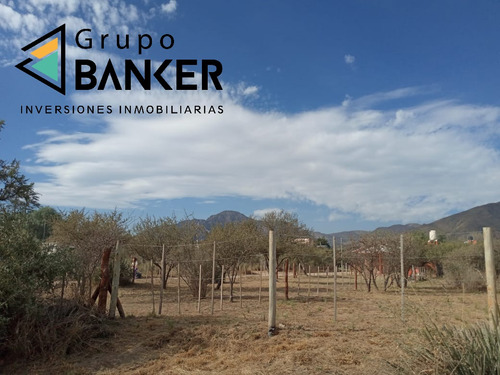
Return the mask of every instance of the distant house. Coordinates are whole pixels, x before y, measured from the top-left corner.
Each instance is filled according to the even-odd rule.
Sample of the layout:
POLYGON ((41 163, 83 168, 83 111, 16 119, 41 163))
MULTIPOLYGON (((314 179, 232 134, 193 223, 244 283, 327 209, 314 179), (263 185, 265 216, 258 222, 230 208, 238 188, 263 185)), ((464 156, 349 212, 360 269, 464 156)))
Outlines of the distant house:
POLYGON ((298 238, 294 239, 294 242, 300 244, 309 245, 313 245, 314 242, 312 238, 308 237, 300 237, 302 238, 298 238))

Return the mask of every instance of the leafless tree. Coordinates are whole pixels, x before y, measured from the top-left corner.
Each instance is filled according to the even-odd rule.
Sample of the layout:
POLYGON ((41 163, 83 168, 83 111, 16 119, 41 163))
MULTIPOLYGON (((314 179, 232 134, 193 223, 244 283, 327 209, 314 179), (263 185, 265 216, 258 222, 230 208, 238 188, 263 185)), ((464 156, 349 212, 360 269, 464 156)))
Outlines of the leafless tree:
MULTIPOLYGON (((234 298, 233 289, 240 268, 242 264, 251 260, 262 248, 266 248, 265 238, 259 229, 258 224, 255 220, 250 219, 245 221, 236 223, 229 223, 223 226, 218 226, 212 229, 207 238, 207 242, 211 243, 216 242, 217 265, 220 269, 224 266, 225 273, 228 277, 230 285, 230 301, 233 302, 234 298)), ((224 279, 224 275, 220 275, 221 284, 224 279)))
POLYGON ((178 260, 177 248, 181 243, 181 235, 179 225, 175 217, 155 218, 149 216, 141 220, 133 227, 133 237, 130 245, 133 252, 145 260, 152 260, 154 265, 160 269, 162 266, 161 262, 163 248, 165 245, 165 278, 162 283, 164 289, 171 271, 177 264, 178 260))
POLYGON ((104 213, 94 212, 89 214, 83 210, 73 210, 66 213, 63 213, 61 219, 54 222, 52 235, 49 241, 55 244, 62 251, 69 249, 74 252, 77 262, 77 266, 75 270, 75 276, 78 281, 80 288, 80 295, 84 297, 86 288, 90 297, 92 294, 92 278, 96 275, 96 271, 105 253, 111 253, 115 246, 117 241, 125 239, 127 235, 126 226, 126 221, 121 214, 115 211, 108 213, 104 213))

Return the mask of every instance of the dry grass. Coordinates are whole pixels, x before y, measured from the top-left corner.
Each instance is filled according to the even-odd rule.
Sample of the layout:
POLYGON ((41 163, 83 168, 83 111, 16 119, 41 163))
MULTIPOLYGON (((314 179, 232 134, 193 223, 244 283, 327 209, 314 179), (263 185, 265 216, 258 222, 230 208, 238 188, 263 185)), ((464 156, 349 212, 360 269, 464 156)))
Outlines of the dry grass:
MULTIPOLYGON (((402 354, 401 345, 413 343, 420 339, 418 333, 424 322, 430 319, 436 324, 444 323, 461 325, 487 319, 486 295, 445 289, 437 279, 419 283, 409 288, 405 302, 405 323, 401 321, 400 290, 367 293, 360 284, 359 291, 355 291, 350 276, 340 279, 338 285, 337 320, 333 321, 332 280, 327 293, 325 277, 321 277, 320 292, 317 296, 317 279, 313 277, 310 294, 307 288, 307 278, 302 277, 300 295, 297 294, 297 279, 291 281, 289 302, 284 300, 283 279, 278 282, 277 322, 280 326, 277 336, 267 337, 267 293, 263 293, 260 305, 258 299, 260 279, 259 275, 248 275, 243 277, 243 299, 241 308, 237 285, 235 303, 225 301, 221 312, 218 290, 215 295, 214 316, 211 315, 210 296, 202 301, 202 313, 197 313, 197 303, 184 285, 182 289, 181 315, 178 315, 176 280, 169 282, 162 316, 153 316, 151 288, 148 280, 142 279, 131 287, 121 289, 120 296, 128 319, 107 322, 110 338, 92 341, 88 350, 47 362, 14 363, 5 366, 4 373, 51 374, 57 373, 74 374, 227 374, 395 374, 397 370, 390 364, 398 362, 402 354)), ((159 290, 156 284, 155 303, 158 310, 159 290)), ((405 369, 409 373, 419 373, 419 369, 405 369)))

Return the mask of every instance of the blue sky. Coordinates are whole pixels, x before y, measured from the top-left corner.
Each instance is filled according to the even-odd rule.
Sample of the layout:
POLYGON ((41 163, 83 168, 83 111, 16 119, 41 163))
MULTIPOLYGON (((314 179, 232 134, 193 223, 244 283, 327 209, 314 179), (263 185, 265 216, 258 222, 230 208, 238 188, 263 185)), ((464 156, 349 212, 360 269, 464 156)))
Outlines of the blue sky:
MULTIPOLYGON (((0 134, 0 159, 20 159, 24 170, 41 194, 41 203, 60 208, 119 209, 135 217, 191 214, 202 219, 228 208, 256 216, 274 208, 296 212, 303 223, 326 233, 354 229, 370 229, 395 223, 426 223, 481 204, 499 201, 500 49, 500 3, 493 1, 272 1, 173 1, 30 0, 21 2, 0 0, 0 117, 8 124, 0 134), (151 90, 115 91, 109 84, 105 90, 74 91, 74 59, 93 59, 101 71, 108 58, 115 62, 121 79, 124 73, 119 66, 125 58, 140 62, 148 58, 156 65, 166 59, 217 59, 223 64, 222 91, 165 91, 155 85, 151 90), (64 97, 14 67, 27 56, 20 48, 65 22, 67 34, 68 91, 64 97), (223 105, 222 115, 118 115, 72 115, 20 114, 22 105, 100 105, 126 105, 223 105), (83 28, 91 28, 95 48, 86 51, 75 46, 74 33, 83 28), (147 33, 153 37, 154 47, 139 55, 136 36, 147 33), (114 37, 130 34, 131 49, 117 50, 114 37), (158 46, 160 36, 169 33, 175 38, 174 46, 167 51, 158 46), (102 50, 99 45, 99 34, 111 34, 102 50)), ((164 72, 171 80, 173 69, 164 72)))

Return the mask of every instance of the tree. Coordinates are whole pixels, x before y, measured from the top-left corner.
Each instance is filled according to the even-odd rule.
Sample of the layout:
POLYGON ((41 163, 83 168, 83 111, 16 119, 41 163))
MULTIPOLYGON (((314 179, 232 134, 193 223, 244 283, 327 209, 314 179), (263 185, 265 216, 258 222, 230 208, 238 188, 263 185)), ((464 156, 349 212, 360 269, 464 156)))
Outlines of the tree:
POLYGON ((175 217, 157 218, 149 216, 141 220, 134 226, 133 231, 134 235, 131 243, 131 247, 136 254, 146 260, 152 260, 154 265, 161 269, 161 264, 163 245, 166 251, 165 278, 162 282, 163 288, 165 288, 171 269, 176 266, 178 261, 176 251, 176 246, 180 245, 181 238, 180 229, 175 217))
MULTIPOLYGON (((265 247, 265 238, 259 229, 258 224, 255 220, 250 219, 236 223, 228 223, 223 226, 219 225, 213 228, 208 235, 206 241, 209 243, 216 243, 217 264, 221 269, 224 265, 224 274, 227 274, 230 285, 230 302, 234 301, 234 285, 241 266, 260 250, 265 247)), ((221 275, 221 284, 225 275, 221 275)))
MULTIPOLYGON (((311 231, 303 223, 299 221, 298 217, 295 213, 291 213, 283 210, 278 211, 272 211, 265 214, 261 221, 265 229, 274 231, 276 240, 276 248, 277 266, 279 267, 284 260, 289 257, 295 258, 299 260, 305 244, 312 240, 311 231)), ((263 253, 268 263, 268 253, 264 249, 263 253)))
MULTIPOLYGON (((65 306, 62 293, 55 296, 55 284, 63 281, 66 274, 75 268, 74 259, 69 252, 59 251, 41 241, 46 236, 39 234, 37 226, 39 216, 30 211, 38 206, 38 195, 34 190, 34 186, 19 171, 19 161, 9 162, 0 160, 0 353, 4 354, 11 350, 22 356, 53 347, 63 337, 71 334, 83 339, 85 329, 80 323, 72 325, 56 324, 57 318, 65 319, 69 314, 65 306)), ((0 120, 0 131, 5 123, 0 120)))
POLYGON ((324 247, 330 249, 331 247, 327 239, 323 237, 316 239, 315 244, 318 247, 324 247))
POLYGON ((385 243, 380 235, 375 233, 370 233, 362 236, 356 241, 351 241, 344 252, 344 258, 356 272, 362 275, 366 285, 368 293, 370 292, 373 285, 377 290, 378 288, 376 281, 377 276, 377 272, 382 266, 382 256, 387 251, 385 243))
POLYGON ((419 234, 409 233, 405 233, 403 236, 404 253, 403 262, 404 275, 401 275, 400 240, 400 235, 392 233, 378 232, 373 232, 361 236, 358 240, 350 242, 344 254, 346 261, 363 277, 369 293, 373 285, 378 290, 377 277, 382 275, 384 282, 384 292, 396 281, 397 285, 401 287, 401 280, 407 283, 406 276, 413 265, 421 265, 425 262, 424 249, 425 244, 419 234))
POLYGON ((59 252, 54 252, 52 248, 43 245, 30 231, 28 214, 21 212, 9 212, 5 211, 0 213, 0 348, 1 353, 6 339, 10 334, 14 342, 17 336, 16 331, 23 320, 28 321, 36 316, 51 299, 56 297, 54 288, 56 281, 60 281, 69 269, 73 268, 72 259, 59 252))
MULTIPOLYGON (((78 266, 74 271, 80 287, 80 293, 83 298, 87 285, 89 296, 92 296, 92 279, 100 263, 104 256, 109 257, 118 240, 122 241, 127 238, 126 221, 121 214, 115 211, 108 213, 103 213, 95 212, 91 214, 87 214, 84 210, 73 210, 63 214, 61 219, 55 222, 53 226, 53 233, 49 241, 56 244, 59 251, 70 251, 74 252, 78 266)), ((105 299, 105 291, 107 287, 106 283, 102 281, 102 299, 105 299)))
MULTIPOLYGON (((29 183, 27 178, 22 174, 20 172, 20 162, 14 159, 14 160, 10 162, 0 159, 0 207, 8 206, 13 209, 24 210, 29 210, 38 206, 39 195, 34 190, 34 183, 29 183)), ((0 120, 0 132, 5 124, 3 120, 0 120)))
POLYGON ((313 247, 309 246, 312 242, 312 233, 304 224, 300 222, 296 214, 281 210, 266 213, 262 219, 263 224, 266 229, 274 231, 276 246, 276 270, 269 270, 269 258, 267 250, 263 252, 270 275, 274 272, 277 272, 282 263, 285 262, 285 295, 288 300, 288 271, 289 259, 299 261, 299 265, 304 263, 306 257, 309 258, 313 247))
POLYGON ((212 259, 213 247, 201 240, 206 236, 206 229, 196 220, 187 218, 178 224, 179 232, 179 245, 172 249, 177 254, 177 258, 181 264, 181 271, 180 275, 185 281, 193 296, 197 297, 200 292, 202 298, 206 297, 207 291, 207 284, 211 282, 212 266, 212 259), (199 285, 199 269, 200 263, 202 266, 202 278, 201 291, 199 285))
POLYGON ((34 235, 37 239, 44 241, 52 235, 52 226, 56 221, 61 219, 61 214, 51 207, 45 206, 32 211, 29 214, 29 224, 30 230, 34 235))

